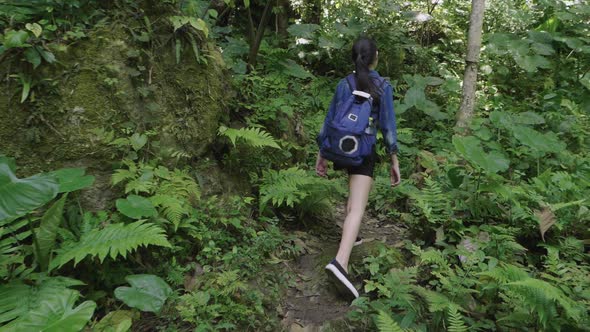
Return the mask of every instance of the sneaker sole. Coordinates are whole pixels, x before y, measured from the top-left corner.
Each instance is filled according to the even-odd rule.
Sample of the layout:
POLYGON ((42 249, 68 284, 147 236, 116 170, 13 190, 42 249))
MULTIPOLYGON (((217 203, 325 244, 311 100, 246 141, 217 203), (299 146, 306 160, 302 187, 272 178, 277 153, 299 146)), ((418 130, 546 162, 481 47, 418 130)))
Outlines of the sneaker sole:
POLYGON ((356 289, 344 275, 339 271, 337 267, 331 264, 329 264, 324 268, 328 276, 333 282, 336 287, 341 294, 345 296, 349 300, 353 300, 359 297, 358 291, 356 289))

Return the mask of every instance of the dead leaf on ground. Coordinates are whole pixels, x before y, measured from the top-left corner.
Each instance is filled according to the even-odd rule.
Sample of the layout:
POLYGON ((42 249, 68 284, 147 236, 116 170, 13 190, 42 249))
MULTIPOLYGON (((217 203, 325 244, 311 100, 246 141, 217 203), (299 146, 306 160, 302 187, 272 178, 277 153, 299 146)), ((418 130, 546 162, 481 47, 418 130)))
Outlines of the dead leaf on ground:
POLYGON ((556 223, 556 219, 555 215, 552 210, 548 207, 545 207, 541 210, 535 210, 534 212, 535 216, 539 219, 539 225, 540 231, 543 241, 545 241, 544 236, 544 235, 548 230, 548 229, 556 223))

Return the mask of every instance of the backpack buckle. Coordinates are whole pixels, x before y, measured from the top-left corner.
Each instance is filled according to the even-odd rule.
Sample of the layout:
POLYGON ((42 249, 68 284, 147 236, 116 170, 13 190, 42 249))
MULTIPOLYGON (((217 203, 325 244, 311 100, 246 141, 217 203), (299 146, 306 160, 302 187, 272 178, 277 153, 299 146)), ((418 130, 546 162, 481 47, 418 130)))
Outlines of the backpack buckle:
POLYGON ((353 95, 361 97, 368 99, 372 98, 370 97, 372 96, 368 93, 363 91, 355 90, 352 93, 353 95))

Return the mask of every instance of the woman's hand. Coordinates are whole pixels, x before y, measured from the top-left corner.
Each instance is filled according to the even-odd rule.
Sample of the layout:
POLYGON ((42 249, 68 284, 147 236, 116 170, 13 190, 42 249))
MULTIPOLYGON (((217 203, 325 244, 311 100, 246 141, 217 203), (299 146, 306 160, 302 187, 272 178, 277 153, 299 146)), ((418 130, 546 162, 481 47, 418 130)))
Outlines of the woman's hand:
POLYGON ((400 184, 401 179, 399 167, 399 163, 397 157, 395 153, 391 155, 391 161, 392 163, 390 172, 391 178, 391 186, 394 187, 400 184))
POLYGON ((321 156, 322 155, 318 152, 317 156, 316 165, 316 174, 322 177, 325 177, 327 173, 327 160, 321 156))

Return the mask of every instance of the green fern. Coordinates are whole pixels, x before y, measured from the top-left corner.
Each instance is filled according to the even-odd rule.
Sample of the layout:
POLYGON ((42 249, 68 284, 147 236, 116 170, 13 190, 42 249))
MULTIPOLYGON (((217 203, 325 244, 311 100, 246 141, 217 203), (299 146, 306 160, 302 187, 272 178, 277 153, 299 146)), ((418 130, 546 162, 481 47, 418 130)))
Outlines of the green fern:
POLYGON ((164 195, 157 195, 150 197, 151 203, 159 209, 161 214, 174 225, 174 230, 177 230, 179 225, 186 216, 190 213, 189 209, 185 206, 184 202, 172 196, 164 195))
POLYGON ((227 295, 231 295, 248 290, 248 285, 242 281, 239 280, 239 270, 233 270, 231 271, 226 271, 219 274, 216 279, 215 282, 220 289, 222 294, 227 295))
POLYGON ((185 200, 194 199, 198 199, 200 196, 200 190, 199 186, 193 177, 190 176, 186 170, 180 170, 176 169, 171 172, 156 172, 161 179, 159 184, 155 191, 156 194, 173 196, 185 199, 185 200))
POLYGON ((123 160, 123 164, 128 167, 125 169, 117 169, 112 176, 111 181, 113 185, 117 185, 119 183, 123 181, 128 181, 136 178, 138 174, 138 168, 134 161, 127 160, 123 160))
POLYGON ((379 314, 375 316, 374 320, 379 332, 404 332, 404 331, 397 323, 394 319, 390 317, 387 313, 383 311, 379 311, 379 314))
POLYGON ((547 282, 539 279, 532 278, 528 278, 523 280, 507 283, 506 287, 512 291, 522 296, 524 303, 534 312, 538 314, 541 324, 545 327, 554 310, 555 304, 559 304, 563 308, 566 315, 578 323, 581 318, 581 309, 574 301, 569 298, 559 289, 547 282))
POLYGON ((219 135, 225 136, 229 138, 233 145, 235 146, 238 138, 244 141, 249 145, 255 147, 264 147, 266 146, 278 149, 280 149, 280 147, 275 139, 267 132, 259 128, 242 128, 238 129, 228 128, 224 126, 221 126, 218 131, 219 135))
POLYGON ((453 302, 446 296, 441 293, 435 291, 429 290, 420 286, 415 286, 415 291, 428 303, 429 311, 433 313, 436 312, 441 312, 445 310, 450 306, 459 306, 453 302))
POLYGON ((520 267, 505 263, 501 263, 500 265, 493 269, 489 271, 482 272, 477 274, 485 279, 490 279, 494 281, 499 284, 507 284, 505 283, 520 281, 529 278, 529 275, 527 271, 520 267))
POLYGON ((263 210, 269 202, 276 207, 288 207, 293 208, 297 207, 302 214, 307 213, 321 213, 329 208, 331 198, 340 193, 341 190, 336 181, 330 181, 311 175, 305 171, 296 167, 293 167, 288 169, 276 171, 275 170, 263 171, 262 182, 260 188, 260 209, 263 210))
POLYGON ((306 191, 299 190, 303 187, 308 185, 314 181, 308 177, 305 171, 296 167, 293 167, 288 169, 277 171, 273 170, 267 171, 263 171, 263 182, 260 188, 261 201, 260 202, 261 206, 265 206, 270 201, 274 206, 279 207, 285 205, 292 208, 297 203, 298 203, 308 195, 306 191))
POLYGON ((458 311, 458 307, 454 305, 450 305, 447 309, 448 321, 447 320, 448 326, 448 327, 447 331, 452 332, 467 332, 468 330, 463 321, 462 316, 458 311))
POLYGON ((74 259, 74 266, 87 256, 98 257, 101 262, 105 259, 107 255, 114 259, 120 255, 125 258, 127 254, 141 246, 154 245, 169 247, 171 246, 167 239, 163 229, 153 224, 140 221, 129 224, 118 223, 108 225, 102 229, 93 229, 89 232, 82 235, 79 241, 67 244, 59 250, 56 256, 50 263, 50 270, 60 267, 74 259))
POLYGON ((16 277, 23 277, 31 271, 25 263, 26 258, 31 252, 30 247, 26 244, 32 233, 29 227, 29 220, 25 219, 5 219, 0 222, 0 280, 10 279, 16 277))
POLYGON ((425 264, 431 264, 438 265, 440 269, 441 268, 451 269, 447 260, 444 256, 443 253, 438 250, 432 250, 422 251, 419 256, 421 262, 425 264))
POLYGON ((426 218, 429 222, 439 224, 444 224, 453 219, 452 216, 452 208, 450 198, 450 196, 443 191, 439 183, 427 177, 425 180, 425 187, 420 190, 419 192, 411 193, 411 197, 415 200, 416 204, 415 205, 426 218))

